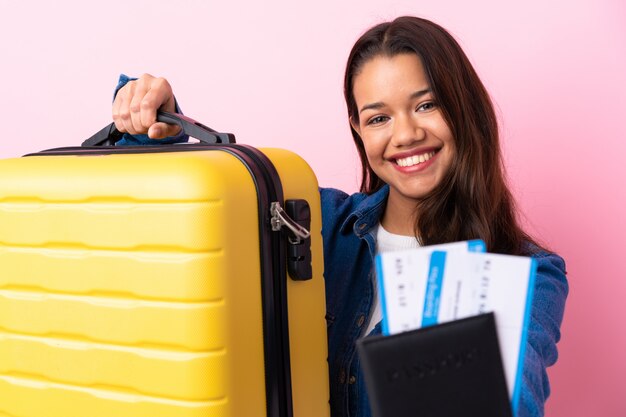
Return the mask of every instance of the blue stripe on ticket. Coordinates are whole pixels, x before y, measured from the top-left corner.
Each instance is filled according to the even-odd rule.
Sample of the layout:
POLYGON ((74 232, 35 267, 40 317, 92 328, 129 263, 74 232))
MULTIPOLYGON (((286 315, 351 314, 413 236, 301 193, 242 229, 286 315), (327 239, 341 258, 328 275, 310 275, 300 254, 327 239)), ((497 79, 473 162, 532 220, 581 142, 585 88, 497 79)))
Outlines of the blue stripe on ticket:
POLYGON ((468 251, 471 252, 478 252, 482 253, 486 252, 486 246, 484 242, 485 241, 480 240, 476 239, 478 240, 472 240, 467 242, 468 244, 468 251))
POLYGON ((426 287, 425 300, 422 318, 422 325, 423 327, 437 324, 443 280, 446 255, 446 252, 442 251, 434 251, 431 256, 428 278, 426 287))
POLYGON ((386 302, 386 298, 384 282, 383 267, 383 261, 380 254, 375 257, 375 263, 377 279, 378 291, 378 296, 381 303, 382 317, 382 323, 381 323, 383 335, 390 335, 389 329, 388 314, 386 302))
POLYGON ((534 289, 537 270, 537 263, 535 259, 531 258, 530 261, 530 269, 525 311, 522 328, 522 334, 515 382, 511 401, 512 405, 513 415, 517 415, 517 411, 519 406, 521 391, 523 368, 525 357, 529 326, 531 318, 532 302, 534 294, 534 289))

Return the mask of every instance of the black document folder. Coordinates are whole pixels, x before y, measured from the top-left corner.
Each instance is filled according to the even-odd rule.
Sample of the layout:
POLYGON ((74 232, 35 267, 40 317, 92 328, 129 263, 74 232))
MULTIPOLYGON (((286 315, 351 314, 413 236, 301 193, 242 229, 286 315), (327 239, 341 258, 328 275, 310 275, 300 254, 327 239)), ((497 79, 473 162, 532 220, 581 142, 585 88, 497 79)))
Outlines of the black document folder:
POLYGON ((390 336, 373 336, 358 340, 357 346, 374 417, 512 417, 511 406, 502 365, 493 312, 390 336))

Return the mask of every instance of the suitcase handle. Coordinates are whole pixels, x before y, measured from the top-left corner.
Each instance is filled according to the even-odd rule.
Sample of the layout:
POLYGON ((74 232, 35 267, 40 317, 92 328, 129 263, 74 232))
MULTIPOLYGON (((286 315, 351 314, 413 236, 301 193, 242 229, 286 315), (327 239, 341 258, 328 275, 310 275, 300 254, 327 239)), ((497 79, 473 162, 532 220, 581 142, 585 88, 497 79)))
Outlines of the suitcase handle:
MULTIPOLYGON (((183 132, 188 135, 197 139, 201 142, 207 144, 214 144, 235 143, 235 136, 230 133, 220 133, 186 116, 179 114, 157 111, 157 121, 180 126, 183 132)), ((83 142, 81 146, 114 146, 117 141, 121 139, 124 133, 118 131, 113 122, 83 142)))

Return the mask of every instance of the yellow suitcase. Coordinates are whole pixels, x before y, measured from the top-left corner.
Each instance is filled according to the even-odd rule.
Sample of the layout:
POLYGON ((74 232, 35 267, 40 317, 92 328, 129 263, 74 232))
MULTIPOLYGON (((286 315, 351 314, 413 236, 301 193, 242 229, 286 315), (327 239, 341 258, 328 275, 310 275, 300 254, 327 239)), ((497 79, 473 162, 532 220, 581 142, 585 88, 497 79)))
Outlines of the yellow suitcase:
MULTIPOLYGON (((0 162, 0 417, 328 417, 329 400, 320 205, 316 178, 307 164, 295 154, 279 149, 258 150, 241 145, 226 143, 133 147, 97 146, 56 149, 0 162), (296 236, 306 225, 310 213, 310 238, 296 236)), ((184 117, 174 120, 192 135, 202 136, 208 129, 184 117)), ((207 133, 218 142, 228 142, 228 136, 207 133)), ((111 125, 99 134, 116 135, 111 125)))

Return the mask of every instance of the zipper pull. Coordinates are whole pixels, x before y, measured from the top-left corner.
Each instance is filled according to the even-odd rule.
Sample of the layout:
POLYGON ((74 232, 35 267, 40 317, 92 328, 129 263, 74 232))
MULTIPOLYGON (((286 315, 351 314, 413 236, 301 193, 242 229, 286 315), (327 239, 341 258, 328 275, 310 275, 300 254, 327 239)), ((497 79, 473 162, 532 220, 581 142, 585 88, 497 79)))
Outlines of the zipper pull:
POLYGON ((310 237, 310 232, 291 218, 284 210, 279 202, 272 202, 270 207, 271 219, 270 218, 271 226, 273 231, 280 231, 284 225, 286 227, 293 233, 293 236, 289 236, 289 242, 293 244, 300 244, 301 241, 310 237))
POLYGON ((278 202, 271 203, 271 222, 273 231, 280 231, 284 225, 292 232, 288 234, 287 263, 287 267, 289 275, 293 280, 300 281, 312 279, 312 263, 310 234, 309 230, 311 217, 310 212, 310 208, 306 200, 298 199, 290 199, 285 202, 286 206, 286 212, 278 202))

